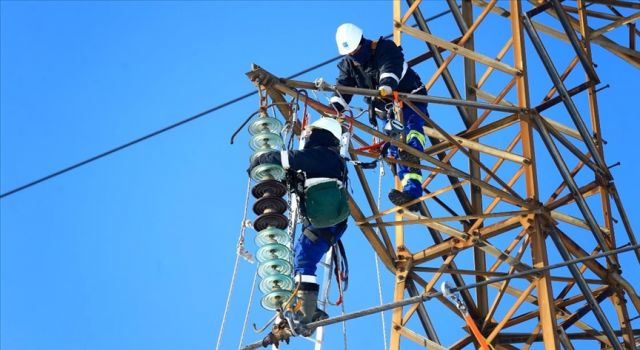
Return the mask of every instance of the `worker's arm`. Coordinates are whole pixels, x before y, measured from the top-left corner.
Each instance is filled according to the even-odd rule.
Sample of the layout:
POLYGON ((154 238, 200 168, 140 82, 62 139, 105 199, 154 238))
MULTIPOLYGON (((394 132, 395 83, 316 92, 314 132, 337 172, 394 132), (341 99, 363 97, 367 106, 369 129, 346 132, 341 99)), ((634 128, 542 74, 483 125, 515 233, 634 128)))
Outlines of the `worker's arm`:
POLYGON ((394 42, 389 40, 381 40, 376 51, 376 61, 377 61, 380 73, 378 84, 379 88, 384 87, 388 87, 396 91, 403 74, 405 70, 406 72, 403 52, 401 47, 396 46, 394 42))
MULTIPOLYGON (((355 87, 356 83, 355 78, 351 69, 348 64, 347 59, 342 59, 338 65, 339 73, 336 82, 337 85, 344 86, 355 87)), ((348 105, 352 99, 352 95, 348 94, 343 94, 339 95, 335 93, 330 99, 330 103, 340 112, 344 111, 349 109, 348 105)))
POLYGON ((266 153, 254 158, 249 167, 247 170, 249 174, 253 168, 261 164, 276 164, 281 165, 281 156, 280 151, 273 151, 271 152, 266 153))

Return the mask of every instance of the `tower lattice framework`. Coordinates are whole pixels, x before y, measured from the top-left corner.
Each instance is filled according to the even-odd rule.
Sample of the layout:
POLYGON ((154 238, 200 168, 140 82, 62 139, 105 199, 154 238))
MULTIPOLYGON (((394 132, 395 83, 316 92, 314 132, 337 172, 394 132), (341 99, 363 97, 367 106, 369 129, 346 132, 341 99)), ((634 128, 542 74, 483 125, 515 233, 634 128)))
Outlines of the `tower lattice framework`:
MULTIPOLYGON (((370 146, 380 141, 391 142, 420 158, 425 192, 420 215, 387 203, 377 207, 373 187, 377 177, 356 166, 350 177, 356 194, 350 200, 352 217, 385 266, 394 276, 393 301, 397 304, 422 295, 423 301, 393 308, 388 349, 397 350, 406 342, 413 342, 430 349, 461 349, 471 344, 481 347, 471 327, 460 328, 455 341, 442 344, 443 329, 466 322, 455 303, 440 293, 440 282, 450 280, 484 339, 496 349, 528 348, 539 342, 547 349, 576 348, 576 342, 587 340, 601 348, 635 349, 639 346, 640 330, 632 328, 632 317, 640 313, 640 300, 636 290, 621 273, 626 270, 618 261, 622 246, 630 246, 640 264, 640 249, 604 156, 597 95, 601 84, 592 59, 592 47, 599 46, 626 63, 640 69, 640 55, 634 44, 640 33, 634 24, 640 16, 640 3, 610 0, 544 1, 446 0, 450 10, 442 20, 458 29, 458 38, 441 37, 425 18, 436 13, 429 1, 393 1, 393 40, 407 51, 423 50, 407 61, 421 76, 430 93, 429 97, 399 93, 402 103, 429 102, 431 117, 425 115, 425 133, 430 143, 423 152, 402 146, 402 140, 393 139, 355 118, 344 121, 353 127, 351 159, 370 160, 380 155, 370 146), (502 29, 499 34, 483 31, 490 23, 502 29), (443 310, 434 323, 432 313, 437 304, 443 310), (620 223, 614 227, 614 212, 620 223), (432 93, 437 90, 446 92, 439 96, 432 93)), ((298 99, 324 115, 336 115, 321 102, 299 93, 300 89, 347 93, 364 96, 378 96, 378 91, 277 78, 257 65, 248 75, 253 82, 265 89, 274 102, 284 102, 286 96, 298 99)), ((294 114, 285 102, 276 106, 287 119, 294 114)), ((386 159, 390 166, 402 161, 386 159)))

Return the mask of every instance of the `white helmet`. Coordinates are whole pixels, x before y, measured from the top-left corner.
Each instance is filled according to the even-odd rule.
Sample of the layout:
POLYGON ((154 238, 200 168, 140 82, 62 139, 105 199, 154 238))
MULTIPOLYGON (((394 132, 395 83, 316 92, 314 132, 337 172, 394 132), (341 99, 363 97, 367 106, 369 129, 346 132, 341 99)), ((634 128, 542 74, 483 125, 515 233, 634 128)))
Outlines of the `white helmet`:
POLYGON ((357 26, 350 23, 346 23, 341 25, 337 28, 336 35, 336 41, 338 48, 339 53, 342 55, 346 55, 351 53, 357 49, 360 42, 363 36, 363 31, 357 26))
POLYGON ((322 117, 310 125, 310 128, 313 129, 315 128, 322 129, 329 131, 337 140, 341 140, 342 128, 339 122, 335 119, 326 117, 322 117))

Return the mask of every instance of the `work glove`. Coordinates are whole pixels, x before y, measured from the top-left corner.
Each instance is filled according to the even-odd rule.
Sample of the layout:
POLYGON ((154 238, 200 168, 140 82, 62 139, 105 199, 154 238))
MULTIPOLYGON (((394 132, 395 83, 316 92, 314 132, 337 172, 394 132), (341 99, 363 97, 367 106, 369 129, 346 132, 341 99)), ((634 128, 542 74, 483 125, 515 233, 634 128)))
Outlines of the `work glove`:
POLYGON ((345 109, 342 104, 341 104, 338 102, 333 102, 332 101, 331 106, 340 113, 342 113, 345 109))
POLYGON ((384 97, 392 95, 392 93, 393 91, 391 87, 386 85, 383 85, 378 88, 380 95, 380 96, 384 97))

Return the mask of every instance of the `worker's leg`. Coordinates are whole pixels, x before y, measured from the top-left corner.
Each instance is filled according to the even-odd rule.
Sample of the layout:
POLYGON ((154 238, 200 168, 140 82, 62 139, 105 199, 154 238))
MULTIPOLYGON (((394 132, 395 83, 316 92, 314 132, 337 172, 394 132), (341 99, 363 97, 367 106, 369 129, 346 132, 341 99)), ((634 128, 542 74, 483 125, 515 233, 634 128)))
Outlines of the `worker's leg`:
POLYGON ((294 248, 294 273, 299 284, 297 296, 302 303, 300 322, 304 324, 322 319, 329 317, 325 312, 317 308, 317 302, 319 287, 317 283, 315 273, 317 268, 317 264, 325 253, 329 250, 330 246, 337 242, 345 231, 347 226, 347 219, 341 223, 335 226, 326 228, 316 228, 309 224, 303 227, 303 234, 301 234, 294 248))
POLYGON ((309 224, 303 225, 303 234, 300 235, 294 247, 294 275, 303 275, 314 276, 317 268, 317 264, 332 245, 339 240, 346 229, 347 225, 347 219, 337 225, 325 228, 317 228, 309 224))
POLYGON ((321 259, 324 254, 328 251, 329 247, 328 243, 323 240, 321 240, 314 242, 305 235, 300 235, 294 247, 294 275, 315 276, 317 264, 321 259))
MULTIPOLYGON (((391 201, 397 205, 401 205, 422 195, 422 176, 421 169, 400 164, 398 166, 398 175, 402 184, 402 192, 396 191, 392 191, 389 196, 391 201)), ((404 107, 403 114, 405 130, 405 142, 414 149, 421 152, 424 150, 425 138, 423 129, 424 121, 418 114, 409 107, 404 107)), ((419 158, 405 151, 400 151, 399 156, 400 160, 416 164, 420 164, 419 158)), ((427 112, 426 104, 415 103, 416 107, 426 114, 427 112)), ((414 211, 418 209, 417 205, 414 205, 409 208, 414 211)))
MULTIPOLYGON (((424 121, 414 110, 406 106, 403 110, 403 115, 405 123, 405 142, 413 148, 421 152, 424 150, 425 141, 425 137, 423 129, 424 121)), ((422 195, 422 187, 421 189, 422 176, 421 169, 412 167, 402 166, 399 169, 399 174, 403 187, 403 191, 412 197, 416 198, 422 195)), ((407 152, 400 152, 400 158, 416 164, 420 164, 419 158, 407 152)), ((416 104, 416 106, 426 113, 426 104, 416 104)))

